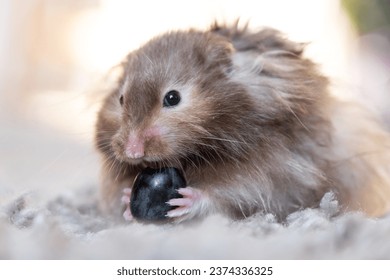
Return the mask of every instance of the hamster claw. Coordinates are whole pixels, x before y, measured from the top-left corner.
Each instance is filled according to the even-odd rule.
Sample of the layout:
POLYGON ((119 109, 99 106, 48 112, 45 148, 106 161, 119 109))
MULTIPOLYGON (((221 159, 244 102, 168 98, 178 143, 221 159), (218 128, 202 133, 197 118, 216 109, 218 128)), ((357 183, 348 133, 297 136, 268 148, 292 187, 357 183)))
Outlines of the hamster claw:
POLYGON ((174 206, 178 207, 174 209, 169 211, 168 212, 166 216, 170 218, 181 217, 188 214, 196 212, 197 206, 199 203, 202 197, 202 195, 200 191, 190 187, 185 187, 187 188, 182 188, 178 189, 178 193, 182 195, 184 197, 182 198, 178 198, 172 199, 167 202, 170 206, 174 206))
POLYGON ((123 189, 123 194, 121 198, 121 202, 126 205, 126 208, 123 214, 123 218, 127 221, 132 221, 133 219, 133 217, 131 213, 130 206, 131 188, 127 188, 123 189))

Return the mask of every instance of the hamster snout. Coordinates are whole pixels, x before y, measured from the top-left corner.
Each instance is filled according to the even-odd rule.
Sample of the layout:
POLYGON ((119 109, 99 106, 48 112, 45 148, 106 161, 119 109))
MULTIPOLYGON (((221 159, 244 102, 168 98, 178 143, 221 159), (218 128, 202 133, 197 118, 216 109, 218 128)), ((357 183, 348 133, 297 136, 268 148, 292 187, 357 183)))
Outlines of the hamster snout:
POLYGON ((132 160, 135 159, 141 159, 145 157, 145 145, 148 147, 153 146, 153 142, 161 141, 162 131, 159 127, 155 126, 154 127, 147 129, 143 133, 129 132, 127 140, 125 144, 125 153, 128 158, 132 160))
POLYGON ((141 138, 141 137, 134 135, 129 135, 126 145, 125 149, 126 155, 127 156, 131 159, 139 159, 143 157, 144 155, 144 139, 141 138))

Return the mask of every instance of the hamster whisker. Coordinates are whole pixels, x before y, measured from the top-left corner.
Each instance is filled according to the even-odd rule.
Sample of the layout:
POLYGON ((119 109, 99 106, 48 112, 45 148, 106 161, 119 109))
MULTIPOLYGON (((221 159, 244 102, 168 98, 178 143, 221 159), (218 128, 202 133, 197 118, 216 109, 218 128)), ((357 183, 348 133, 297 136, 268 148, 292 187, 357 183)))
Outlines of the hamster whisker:
POLYGON ((242 144, 248 145, 248 143, 244 141, 235 140, 231 139, 215 137, 208 136, 204 136, 200 138, 205 139, 207 139, 221 141, 233 143, 242 144))

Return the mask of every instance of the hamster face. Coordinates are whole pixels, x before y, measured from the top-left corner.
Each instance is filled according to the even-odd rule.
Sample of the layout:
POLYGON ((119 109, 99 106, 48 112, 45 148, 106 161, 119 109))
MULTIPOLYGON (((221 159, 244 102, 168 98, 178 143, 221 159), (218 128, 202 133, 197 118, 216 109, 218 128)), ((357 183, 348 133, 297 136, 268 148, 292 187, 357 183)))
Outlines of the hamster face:
POLYGON ((137 51, 129 55, 122 81, 116 93, 110 96, 110 109, 114 125, 109 125, 113 128, 111 136, 104 136, 111 138, 110 144, 117 159, 131 164, 156 163, 168 166, 182 165, 183 158, 193 163, 198 160, 209 162, 217 154, 230 153, 223 145, 214 143, 221 139, 226 139, 226 143, 231 144, 237 141, 237 128, 242 127, 243 118, 242 114, 247 114, 251 109, 251 101, 241 86, 230 81, 227 76, 231 66, 231 58, 232 49, 230 44, 218 38, 194 32, 184 34, 178 33, 153 40, 137 51))

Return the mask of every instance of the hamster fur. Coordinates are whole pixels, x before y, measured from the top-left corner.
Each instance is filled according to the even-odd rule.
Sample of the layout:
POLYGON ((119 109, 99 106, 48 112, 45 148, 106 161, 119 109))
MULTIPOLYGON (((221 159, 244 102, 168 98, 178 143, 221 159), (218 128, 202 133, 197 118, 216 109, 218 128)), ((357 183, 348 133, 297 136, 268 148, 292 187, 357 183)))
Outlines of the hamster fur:
POLYGON ((105 98, 96 123, 96 146, 102 157, 101 194, 103 208, 116 215, 125 210, 120 202, 123 190, 129 197, 131 185, 137 173, 147 166, 174 166, 183 170, 189 187, 182 189, 184 200, 168 202, 179 207, 168 215, 178 222, 213 213, 220 213, 235 219, 241 219, 259 212, 272 213, 281 220, 297 209, 317 206, 324 193, 333 190, 343 209, 364 211, 370 215, 380 215, 388 211, 390 199, 390 136, 377 122, 358 107, 339 100, 329 93, 329 80, 318 71, 316 64, 303 56, 304 45, 290 41, 273 28, 253 32, 247 27, 239 28, 237 24, 229 26, 214 24, 208 31, 191 30, 171 32, 155 38, 128 55, 123 65, 123 74, 116 89, 105 98), (166 94, 173 90, 179 93, 179 104, 165 106, 166 94))

